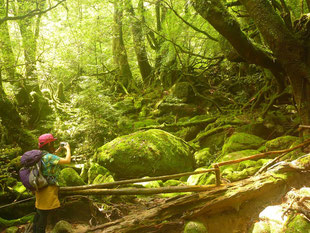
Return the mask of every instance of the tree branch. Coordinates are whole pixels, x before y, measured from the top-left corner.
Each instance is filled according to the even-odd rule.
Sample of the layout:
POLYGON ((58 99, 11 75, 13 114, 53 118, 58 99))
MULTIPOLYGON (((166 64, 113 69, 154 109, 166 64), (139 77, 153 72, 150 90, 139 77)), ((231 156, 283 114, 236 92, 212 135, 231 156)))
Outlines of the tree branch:
POLYGON ((173 11, 176 16, 180 19, 187 25, 196 31, 201 33, 205 35, 210 39, 217 42, 219 41, 206 32, 202 30, 201 30, 184 19, 184 18, 179 15, 177 11, 173 9, 173 7, 166 2, 164 2, 169 8, 169 9, 173 11))
POLYGON ((27 14, 19 16, 7 16, 3 18, 0 19, 0 24, 1 24, 6 21, 13 20, 19 20, 24 19, 29 17, 33 17, 37 15, 41 15, 44 14, 49 11, 55 8, 62 3, 66 1, 67 0, 62 0, 55 5, 43 11, 42 11, 38 9, 36 9, 27 13, 27 14))

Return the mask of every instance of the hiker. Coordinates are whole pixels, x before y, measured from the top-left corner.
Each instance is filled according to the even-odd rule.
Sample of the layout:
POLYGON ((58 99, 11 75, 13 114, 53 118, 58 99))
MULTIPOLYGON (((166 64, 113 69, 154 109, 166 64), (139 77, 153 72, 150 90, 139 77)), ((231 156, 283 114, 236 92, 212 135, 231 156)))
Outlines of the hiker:
POLYGON ((49 185, 39 190, 35 191, 36 202, 35 203, 36 210, 36 214, 34 218, 33 227, 33 233, 45 233, 45 229, 47 224, 48 213, 55 209, 60 207, 60 202, 58 198, 58 191, 59 189, 57 181, 60 170, 60 164, 69 164, 71 161, 71 153, 70 146, 67 142, 63 146, 61 145, 56 151, 54 147, 54 143, 57 139, 51 134, 43 134, 38 138, 39 144, 39 149, 44 151, 45 155, 41 158, 42 164, 42 171, 43 175, 47 178, 49 185), (55 154, 64 149, 66 150, 66 158, 61 158, 55 155, 55 154))

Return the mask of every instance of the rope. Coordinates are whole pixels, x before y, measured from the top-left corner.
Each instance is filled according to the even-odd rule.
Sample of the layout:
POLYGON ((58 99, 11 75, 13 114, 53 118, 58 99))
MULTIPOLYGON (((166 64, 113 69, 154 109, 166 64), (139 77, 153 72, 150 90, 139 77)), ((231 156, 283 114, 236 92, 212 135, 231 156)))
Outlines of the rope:
POLYGON ((31 197, 29 198, 15 202, 1 206, 0 205, 0 209, 10 206, 24 202, 25 202, 35 199, 35 197, 31 197))

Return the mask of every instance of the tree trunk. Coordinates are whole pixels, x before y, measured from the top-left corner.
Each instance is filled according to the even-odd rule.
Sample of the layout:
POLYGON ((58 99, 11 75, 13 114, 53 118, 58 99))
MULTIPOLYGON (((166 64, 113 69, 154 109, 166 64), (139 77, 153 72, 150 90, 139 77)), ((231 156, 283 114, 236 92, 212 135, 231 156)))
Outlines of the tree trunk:
POLYGON ((130 0, 126 0, 126 8, 130 15, 131 29, 134 43, 134 47, 140 71, 143 81, 145 81, 150 75, 152 71, 152 68, 148 60, 146 48, 145 47, 144 38, 141 21, 137 19, 132 5, 132 1, 130 0))
POLYGON ((119 84, 124 86, 127 89, 129 86, 130 82, 132 79, 132 75, 128 61, 127 54, 123 39, 123 30, 122 25, 123 11, 123 0, 119 1, 120 0, 114 0, 113 5, 114 3, 114 16, 113 35, 112 46, 114 61, 119 71, 119 84))
POLYGON ((293 94, 300 117, 303 124, 310 124, 310 93, 309 88, 310 72, 309 65, 305 62, 307 57, 305 43, 299 39, 293 32, 289 30, 279 15, 277 15, 268 0, 240 0, 255 23, 265 41, 269 46, 273 53, 272 55, 266 51, 253 44, 249 38, 242 32, 238 22, 226 9, 223 5, 221 1, 215 0, 206 1, 200 0, 192 0, 194 7, 199 14, 211 23, 211 25, 225 37, 245 60, 251 63, 261 66, 270 70, 278 82, 279 85, 283 86, 287 76, 293 88, 293 94))

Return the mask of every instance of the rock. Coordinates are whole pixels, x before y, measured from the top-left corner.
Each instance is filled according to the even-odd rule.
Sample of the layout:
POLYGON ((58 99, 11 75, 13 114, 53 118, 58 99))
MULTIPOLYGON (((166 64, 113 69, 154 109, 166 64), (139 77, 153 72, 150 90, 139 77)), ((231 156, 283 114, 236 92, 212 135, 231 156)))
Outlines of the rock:
POLYGON ((65 168, 61 170, 59 179, 61 184, 65 186, 76 186, 85 185, 85 183, 81 177, 79 175, 73 168, 65 168))
POLYGON ((52 231, 52 233, 72 233, 73 231, 71 224, 63 220, 62 220, 58 222, 57 222, 55 226, 52 231))
POLYGON ((195 152, 194 156, 196 161, 196 163, 198 167, 207 166, 211 164, 215 159, 214 157, 210 152, 210 148, 205 148, 199 151, 195 152))
POLYGON ((174 186, 178 186, 184 184, 182 181, 178 180, 166 180, 168 181, 164 182, 163 186, 165 187, 174 186))
POLYGON ((282 136, 266 142, 266 149, 267 151, 271 151, 287 149, 294 143, 297 141, 299 141, 301 140, 297 137, 293 136, 282 136))
POLYGON ((95 159, 98 163, 114 173, 118 179, 122 178, 126 179, 131 178, 135 178, 147 176, 158 176, 191 171, 194 170, 195 164, 192 148, 185 141, 162 130, 152 129, 153 130, 135 132, 135 133, 117 138, 98 149, 95 159))
POLYGON ((114 179, 112 175, 108 174, 104 175, 100 174, 93 180, 92 184, 98 184, 107 183, 114 182, 114 179))
MULTIPOLYGON (((152 181, 142 182, 136 183, 134 184, 141 185, 146 188, 158 188, 163 186, 163 182, 159 180, 160 181, 152 181)), ((150 177, 146 177, 144 178, 148 178, 150 177)))
MULTIPOLYGON (((99 165, 98 163, 91 163, 90 168, 88 170, 88 184, 90 184, 94 182, 95 178, 97 178, 99 174, 103 176, 99 179, 101 179, 102 181, 103 177, 109 177, 107 176, 111 175, 110 171, 104 167, 99 165)), ((98 181, 99 178, 96 180, 98 181)))
POLYGON ((182 233, 206 233, 208 232, 206 228, 203 224, 203 223, 196 221, 190 221, 185 225, 184 232, 182 233))
MULTIPOLYGON (((209 173, 198 174, 189 176, 187 180, 187 184, 190 185, 205 185, 213 183, 214 185, 215 181, 215 177, 214 173, 207 172, 209 173)), ((206 167, 202 167, 197 169, 194 171, 199 171, 208 170, 208 168, 206 167)))
POLYGON ((265 140, 257 136, 249 134, 243 133, 235 133, 226 141, 222 149, 222 152, 224 155, 229 153, 231 152, 244 150, 251 149, 257 149, 265 143, 265 140))

